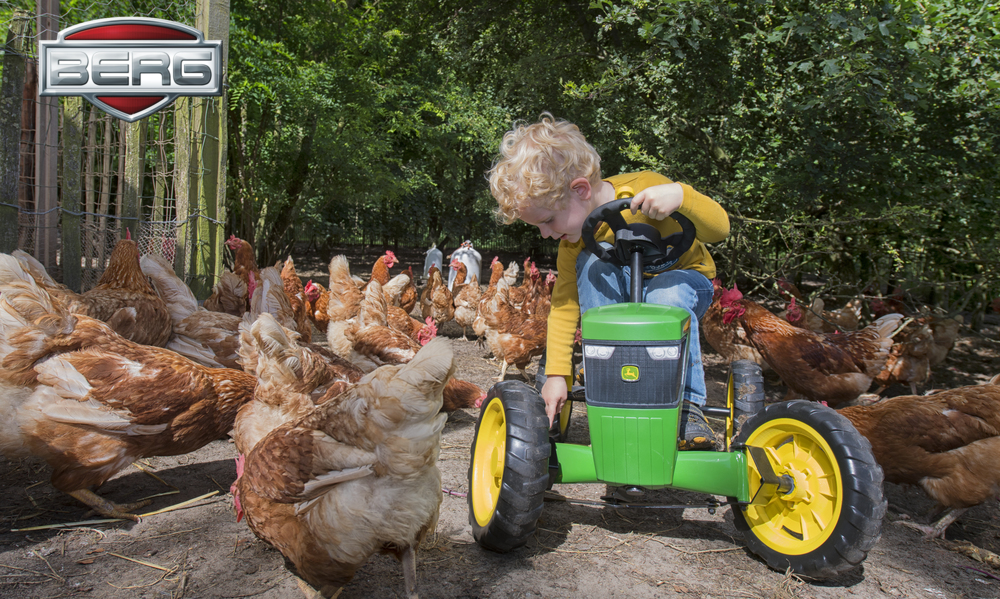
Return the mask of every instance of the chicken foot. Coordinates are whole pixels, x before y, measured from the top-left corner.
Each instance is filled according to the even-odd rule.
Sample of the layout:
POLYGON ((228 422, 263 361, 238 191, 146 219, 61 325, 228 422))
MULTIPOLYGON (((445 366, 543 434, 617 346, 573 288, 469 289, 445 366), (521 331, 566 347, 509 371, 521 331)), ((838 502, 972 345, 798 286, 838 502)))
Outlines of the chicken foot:
POLYGON ((408 546, 403 552, 400 558, 403 568, 405 591, 408 599, 419 599, 417 588, 416 565, 416 552, 413 546, 408 546))
POLYGON ((910 527, 920 531, 924 533, 927 539, 938 538, 943 538, 947 527, 960 517, 968 508, 950 508, 944 512, 942 517, 932 524, 921 524, 916 522, 903 520, 897 521, 898 524, 910 527))
POLYGON ((330 586, 324 587, 323 591, 317 590, 314 588, 301 578, 296 577, 298 587, 307 599, 336 599, 343 592, 343 587, 334 587, 330 586))
POLYGON ((141 520, 139 516, 131 513, 132 511, 150 504, 151 500, 149 499, 134 503, 120 504, 116 504, 99 496, 88 489, 84 489, 69 492, 68 494, 90 507, 94 511, 103 516, 110 518, 128 519, 137 522, 141 520))

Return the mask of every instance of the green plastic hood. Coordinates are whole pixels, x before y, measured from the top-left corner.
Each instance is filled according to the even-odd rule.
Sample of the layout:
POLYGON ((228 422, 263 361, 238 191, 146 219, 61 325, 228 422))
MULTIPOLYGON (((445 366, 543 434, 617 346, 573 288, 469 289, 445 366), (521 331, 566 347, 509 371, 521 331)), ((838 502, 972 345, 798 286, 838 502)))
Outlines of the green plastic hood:
POLYGON ((686 310, 676 307, 643 303, 623 303, 592 308, 585 313, 582 319, 582 337, 587 340, 626 341, 664 341, 681 339, 688 332, 690 315, 686 310))

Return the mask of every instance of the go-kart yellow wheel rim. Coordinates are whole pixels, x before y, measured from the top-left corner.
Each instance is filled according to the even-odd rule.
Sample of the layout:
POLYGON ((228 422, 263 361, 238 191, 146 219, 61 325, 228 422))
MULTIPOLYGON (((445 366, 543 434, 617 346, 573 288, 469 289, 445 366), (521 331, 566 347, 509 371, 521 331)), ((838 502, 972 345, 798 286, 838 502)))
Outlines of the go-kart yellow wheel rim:
POLYGON ((493 397, 482 412, 473 456, 472 475, 470 490, 474 515, 480 526, 486 526, 490 521, 496 508, 502 485, 506 451, 507 423, 503 405, 499 397, 493 397))
MULTIPOLYGON (((798 420, 781 418, 765 422, 752 433, 746 441, 746 445, 763 447, 777 476, 788 475, 794 483, 794 488, 787 494, 776 493, 765 505, 750 505, 745 512, 745 518, 756 537, 773 550, 786 555, 801 555, 817 549, 830 537, 839 519, 843 501, 843 480, 836 457, 826 440, 812 427, 798 420)), ((750 459, 749 470, 752 496, 758 491, 760 475, 750 459)))

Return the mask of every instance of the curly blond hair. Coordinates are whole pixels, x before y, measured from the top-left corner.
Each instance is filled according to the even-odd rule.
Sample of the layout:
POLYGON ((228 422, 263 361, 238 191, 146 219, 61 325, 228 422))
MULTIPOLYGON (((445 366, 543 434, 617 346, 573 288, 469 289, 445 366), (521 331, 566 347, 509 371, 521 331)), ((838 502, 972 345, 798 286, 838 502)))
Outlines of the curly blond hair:
POLYGON ((519 219, 521 209, 529 205, 536 205, 546 209, 558 209, 565 205, 570 193, 570 182, 580 177, 586 177, 593 187, 599 187, 601 180, 600 157, 575 124, 553 117, 549 112, 543 112, 538 123, 527 125, 515 123, 514 129, 505 134, 500 146, 501 158, 494 164, 489 173, 490 189, 499 206, 496 212, 497 220, 509 225, 519 219))

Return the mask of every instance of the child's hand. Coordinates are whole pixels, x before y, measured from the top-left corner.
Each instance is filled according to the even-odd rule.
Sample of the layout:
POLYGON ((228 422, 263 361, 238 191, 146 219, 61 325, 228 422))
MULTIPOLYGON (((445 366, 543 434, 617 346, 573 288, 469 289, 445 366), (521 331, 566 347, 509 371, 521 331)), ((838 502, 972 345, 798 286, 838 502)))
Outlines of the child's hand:
POLYGON ((549 376, 544 384, 541 393, 549 420, 550 428, 553 424, 556 416, 560 413, 567 399, 568 391, 566 380, 564 376, 549 376))
POLYGON ((662 220, 674 212, 682 205, 683 197, 683 189, 679 183, 654 185, 641 191, 632 198, 630 208, 633 215, 638 211, 655 220, 662 220))

